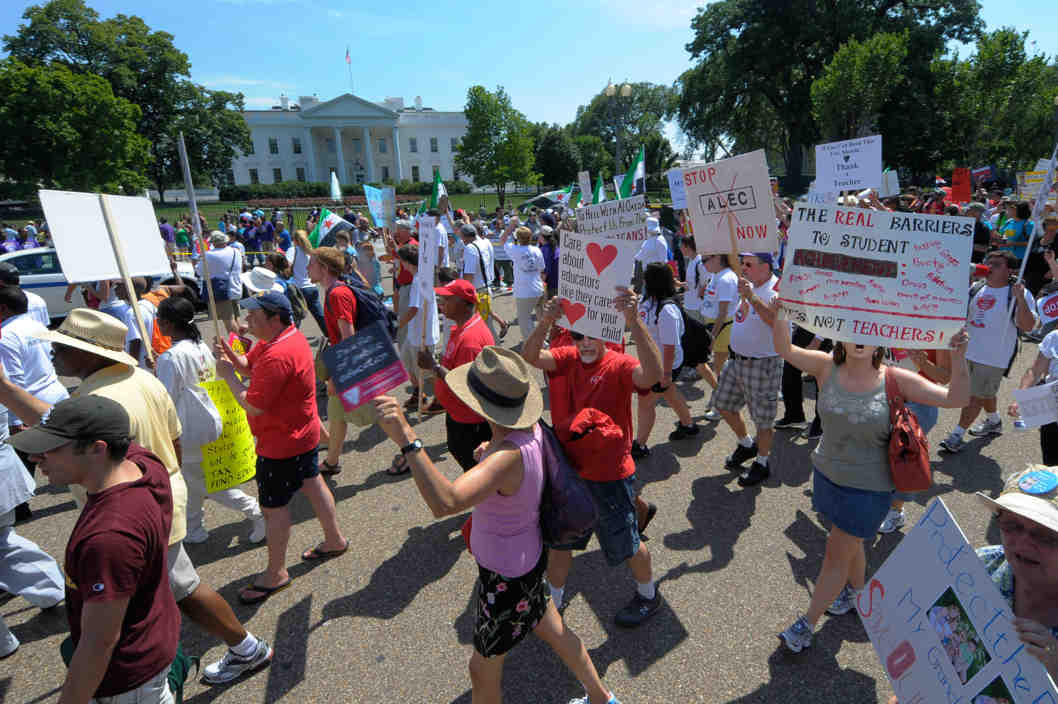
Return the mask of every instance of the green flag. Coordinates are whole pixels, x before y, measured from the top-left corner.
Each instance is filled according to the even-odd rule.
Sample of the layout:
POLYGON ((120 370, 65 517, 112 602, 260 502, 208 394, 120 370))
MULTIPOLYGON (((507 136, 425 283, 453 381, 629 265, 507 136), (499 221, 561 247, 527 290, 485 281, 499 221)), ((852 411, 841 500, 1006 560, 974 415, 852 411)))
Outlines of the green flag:
POLYGON ((641 146, 636 158, 621 182, 619 193, 619 198, 625 198, 635 195, 646 193, 645 152, 645 147, 641 146))
POLYGON ((434 175, 433 187, 429 203, 429 208, 438 208, 440 199, 443 196, 448 196, 447 191, 441 179, 440 171, 438 170, 434 175))
POLYGON ((320 214, 319 219, 309 236, 309 241, 313 247, 319 246, 320 241, 326 238, 329 234, 344 230, 350 230, 354 229, 353 225, 336 214, 324 208, 320 214))
POLYGON ((601 203, 606 201, 606 195, 603 180, 601 174, 598 174, 593 196, 593 204, 601 203))

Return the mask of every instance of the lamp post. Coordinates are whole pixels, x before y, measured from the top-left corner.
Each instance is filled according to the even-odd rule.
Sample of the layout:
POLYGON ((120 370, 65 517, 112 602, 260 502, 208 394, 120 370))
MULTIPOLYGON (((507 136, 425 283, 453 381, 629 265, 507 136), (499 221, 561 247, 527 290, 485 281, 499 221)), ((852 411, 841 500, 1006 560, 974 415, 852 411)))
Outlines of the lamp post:
POLYGON ((628 82, 616 87, 610 80, 603 93, 610 99, 611 120, 615 127, 616 139, 615 164, 615 176, 619 176, 622 172, 621 163, 621 158, 623 143, 622 135, 624 122, 627 117, 628 107, 628 101, 620 99, 631 97, 632 87, 628 82))

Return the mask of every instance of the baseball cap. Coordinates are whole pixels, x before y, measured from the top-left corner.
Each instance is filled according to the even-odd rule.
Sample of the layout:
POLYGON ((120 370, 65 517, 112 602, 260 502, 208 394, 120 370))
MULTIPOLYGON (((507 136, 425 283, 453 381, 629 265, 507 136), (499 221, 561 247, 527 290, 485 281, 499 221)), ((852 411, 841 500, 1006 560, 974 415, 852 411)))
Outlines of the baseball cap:
POLYGON ((475 289, 472 283, 464 279, 457 279, 444 286, 434 288, 436 295, 457 297, 471 303, 478 303, 478 297, 475 289))
POLYGON ((131 434, 129 415, 122 406, 109 398, 89 394, 64 400, 55 405, 45 421, 9 438, 8 442, 18 450, 31 455, 47 452, 80 439, 91 440, 120 440, 129 438, 131 434))
POLYGON ((292 309, 288 298, 283 292, 272 290, 267 290, 250 297, 243 299, 240 303, 241 307, 248 310, 261 309, 271 313, 284 312, 290 313, 292 309))
POLYGON ((2 262, 0 265, 0 283, 8 285, 18 285, 20 280, 20 273, 17 267, 9 262, 2 262))
POLYGON ((472 237, 476 238, 478 236, 478 232, 477 228, 473 225, 468 223, 463 225, 460 229, 460 233, 462 237, 472 237))
POLYGON ((773 254, 766 252, 742 252, 739 256, 741 257, 752 256, 771 266, 773 265, 773 254))
POLYGON ((993 499, 980 492, 976 494, 981 503, 993 511, 1002 510, 1010 511, 1046 527, 1058 533, 1058 475, 1055 468, 1041 465, 1034 465, 1025 470, 1012 475, 1006 481, 1003 489, 997 498, 993 499))

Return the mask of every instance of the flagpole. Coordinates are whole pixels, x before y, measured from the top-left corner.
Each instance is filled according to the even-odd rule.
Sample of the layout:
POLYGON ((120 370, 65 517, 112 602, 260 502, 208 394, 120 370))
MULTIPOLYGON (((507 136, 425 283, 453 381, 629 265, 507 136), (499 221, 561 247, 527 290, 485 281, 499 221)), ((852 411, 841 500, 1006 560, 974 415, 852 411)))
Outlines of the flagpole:
POLYGON ((349 81, 350 89, 350 93, 353 95, 354 91, 353 81, 351 71, 351 62, 350 49, 347 44, 347 51, 345 59, 346 61, 349 81))

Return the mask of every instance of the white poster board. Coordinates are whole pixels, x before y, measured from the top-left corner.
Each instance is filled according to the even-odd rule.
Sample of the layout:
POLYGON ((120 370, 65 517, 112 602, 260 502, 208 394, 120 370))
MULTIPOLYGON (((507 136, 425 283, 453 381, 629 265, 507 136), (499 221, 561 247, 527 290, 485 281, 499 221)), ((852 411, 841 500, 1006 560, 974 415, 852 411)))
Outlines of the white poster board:
POLYGON ((672 209, 679 210, 687 208, 687 200, 683 177, 683 172, 679 169, 670 169, 666 174, 672 199, 672 209))
POLYGON ((1058 382, 1053 382, 1037 386, 1022 390, 1018 389, 1013 390, 1013 396, 1018 405, 1019 415, 1026 428, 1035 428, 1058 420, 1058 382))
POLYGON ((1058 691, 1040 662, 1026 650, 1012 624, 1012 611, 941 499, 936 498, 928 505, 925 513, 872 577, 858 598, 857 611, 893 686, 894 692, 902 704, 949 702, 969 704, 995 704, 1004 698, 1012 704, 1058 703, 1058 691))
POLYGON ((973 218, 889 212, 798 202, 793 209, 779 298, 792 321, 806 329, 833 340, 859 344, 926 349, 947 346, 951 336, 965 325, 967 304, 966 291, 974 226, 973 218))
POLYGON ((880 190, 882 183, 882 136, 871 136, 849 140, 816 145, 816 180, 820 190, 861 190, 865 188, 875 188, 880 190))
POLYGON ((634 269, 634 258, 646 236, 645 196, 640 195, 583 207, 577 212, 576 231, 563 230, 560 250, 558 295, 563 312, 559 325, 593 338, 614 342, 622 341, 625 325, 624 316, 613 306, 617 286, 630 287, 634 269))
POLYGON ((882 198, 900 196, 900 191, 899 176, 895 170, 890 169, 883 172, 882 177, 882 183, 879 189, 879 196, 882 198))
MULTIPOLYGON (((39 196, 52 236, 63 273, 69 282, 76 283, 118 279, 121 275, 104 219, 99 194, 46 190, 39 190, 39 196)), ((172 272, 159 229, 152 202, 148 198, 106 195, 113 218, 112 224, 124 250, 124 255, 130 276, 171 276, 172 272)))
POLYGON ((732 252, 731 225, 734 224, 735 246, 738 251, 774 252, 778 250, 777 225, 772 193, 764 151, 759 150, 708 164, 683 169, 687 206, 691 218, 698 254, 728 253, 732 252))
POLYGON ((592 197, 593 191, 589 173, 587 170, 578 172, 578 182, 580 189, 580 204, 587 205, 592 203, 592 197))
POLYGON ((431 274, 427 276, 423 276, 423 280, 433 281, 432 273, 437 264, 439 241, 439 233, 437 229, 437 218, 424 215, 418 217, 417 222, 419 227, 418 234, 419 245, 418 250, 418 271, 431 274))

